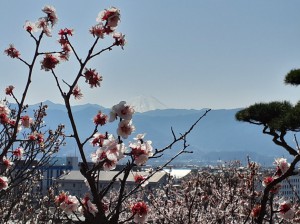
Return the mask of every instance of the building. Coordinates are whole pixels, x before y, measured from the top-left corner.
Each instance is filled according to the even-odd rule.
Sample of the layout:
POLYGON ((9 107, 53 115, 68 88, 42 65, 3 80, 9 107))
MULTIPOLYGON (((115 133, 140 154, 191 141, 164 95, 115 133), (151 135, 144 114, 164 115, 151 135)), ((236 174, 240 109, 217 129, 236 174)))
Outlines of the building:
MULTIPOLYGON (((66 174, 61 175, 56 181, 59 186, 59 190, 68 191, 71 195, 75 195, 79 197, 83 197, 89 190, 85 183, 85 179, 79 170, 72 170, 66 174)), ((161 171, 156 173, 148 179, 148 183, 146 186, 147 189, 152 189, 166 184, 167 180, 167 172, 161 171)), ((107 186, 116 175, 120 171, 100 171, 99 175, 99 188, 102 189, 107 186)), ((150 172, 130 172, 126 184, 127 188, 134 188, 137 184, 135 183, 134 176, 137 175, 148 176, 150 172)), ((123 179, 123 173, 118 176, 116 181, 112 187, 112 188, 116 188, 120 185, 118 179, 123 179)))

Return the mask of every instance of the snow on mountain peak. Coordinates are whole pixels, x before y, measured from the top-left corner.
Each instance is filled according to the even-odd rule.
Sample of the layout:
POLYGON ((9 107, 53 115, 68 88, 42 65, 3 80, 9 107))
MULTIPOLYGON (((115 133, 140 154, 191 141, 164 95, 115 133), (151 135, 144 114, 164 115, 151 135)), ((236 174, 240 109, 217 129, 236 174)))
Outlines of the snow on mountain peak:
POLYGON ((153 110, 160 109, 167 109, 168 107, 164 104, 154 97, 150 96, 137 96, 127 101, 128 104, 133 106, 136 112, 140 112, 141 113, 153 110))

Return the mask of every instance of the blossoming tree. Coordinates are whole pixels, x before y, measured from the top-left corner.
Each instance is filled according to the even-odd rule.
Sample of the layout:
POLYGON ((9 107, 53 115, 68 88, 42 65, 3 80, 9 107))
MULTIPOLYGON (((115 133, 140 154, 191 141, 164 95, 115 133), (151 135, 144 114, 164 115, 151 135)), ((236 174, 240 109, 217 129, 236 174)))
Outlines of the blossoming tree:
MULTIPOLYGON (((21 57, 21 53, 11 44, 4 52, 12 58, 18 59, 29 68, 28 80, 18 110, 17 125, 20 121, 23 126, 30 127, 31 117, 21 116, 22 109, 28 89, 30 86, 33 69, 37 64, 38 59, 40 59, 40 68, 51 75, 55 80, 58 91, 63 99, 71 126, 67 137, 74 139, 81 157, 80 169, 81 173, 86 179, 86 183, 90 190, 85 197, 80 198, 63 191, 57 193, 50 188, 49 196, 46 201, 55 205, 55 211, 47 213, 48 217, 42 219, 37 217, 35 221, 72 222, 72 214, 79 221, 86 223, 125 223, 131 221, 138 223, 146 222, 148 212, 148 205, 142 198, 132 197, 146 183, 149 178, 162 169, 170 162, 181 154, 188 152, 186 138, 195 126, 209 110, 204 113, 186 132, 178 136, 172 131, 173 137, 170 144, 161 149, 153 149, 151 140, 146 140, 144 134, 138 134, 128 146, 123 142, 135 131, 132 119, 134 112, 134 108, 123 101, 113 106, 109 116, 100 111, 93 117, 94 127, 89 136, 80 136, 77 127, 77 122, 73 115, 71 99, 81 100, 83 94, 80 87, 83 84, 88 85, 91 89, 100 87, 103 77, 96 69, 89 67, 89 62, 99 55, 116 47, 124 47, 126 43, 124 34, 117 32, 117 27, 120 20, 120 10, 114 7, 105 10, 99 13, 96 24, 89 29, 91 36, 94 40, 85 57, 81 57, 72 43, 73 29, 65 28, 58 31, 60 50, 41 51, 42 38, 52 37, 53 29, 59 19, 53 6, 46 6, 41 10, 46 14, 35 22, 26 21, 24 28, 35 43, 34 55, 30 63, 21 57), (128 177, 134 167, 146 164, 149 159, 162 156, 165 150, 172 148, 177 142, 182 142, 181 149, 170 161, 158 167, 146 176, 136 176, 136 187, 129 190, 126 187, 128 177), (56 69, 61 63, 68 61, 70 57, 74 57, 79 67, 77 72, 71 81, 62 80, 56 69), (126 166, 113 177, 110 183, 103 187, 99 187, 99 174, 106 171, 113 170, 124 157, 127 161, 126 166), (118 126, 115 134, 99 130, 104 128, 107 122, 117 122, 118 126), (96 46, 102 39, 112 37, 112 45, 97 51, 96 46), (86 154, 85 149, 88 143, 95 147, 95 151, 90 155, 86 154), (116 194, 110 196, 112 187, 116 182, 120 184, 116 194), (89 159, 94 165, 89 165, 89 159)), ((2 189, 9 188, 6 177, 2 176, 2 189)), ((18 102, 14 95, 13 86, 7 88, 7 94, 12 96, 18 102)), ((12 128, 14 134, 12 138, 16 139, 18 126, 14 124, 12 128)), ((35 133, 35 141, 39 142, 39 133, 35 133)), ((9 145, 2 155, 6 155, 11 145, 9 145)), ((3 107, 3 114, 8 114, 3 107)))

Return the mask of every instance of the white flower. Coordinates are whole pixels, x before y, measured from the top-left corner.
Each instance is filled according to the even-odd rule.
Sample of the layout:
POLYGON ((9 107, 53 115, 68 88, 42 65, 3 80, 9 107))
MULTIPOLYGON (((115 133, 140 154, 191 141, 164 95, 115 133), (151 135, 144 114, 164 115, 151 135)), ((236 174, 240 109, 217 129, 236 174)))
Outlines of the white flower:
POLYGON ((130 134, 131 136, 131 134, 135 129, 136 128, 132 125, 132 121, 130 120, 123 120, 120 122, 119 123, 117 131, 117 134, 122 137, 122 138, 127 139, 130 134))
POLYGON ((7 177, 3 176, 0 176, 0 190, 6 190, 8 187, 8 181, 9 181, 7 177))

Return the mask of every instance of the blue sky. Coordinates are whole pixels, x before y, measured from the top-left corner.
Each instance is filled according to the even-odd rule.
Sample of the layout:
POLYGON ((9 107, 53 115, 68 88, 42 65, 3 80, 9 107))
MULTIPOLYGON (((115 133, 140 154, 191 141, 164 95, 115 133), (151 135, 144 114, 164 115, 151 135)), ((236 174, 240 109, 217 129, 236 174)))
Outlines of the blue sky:
MULTIPOLYGON (((289 100, 293 103, 298 102, 300 89, 282 84, 285 74, 291 69, 300 68, 300 1, 258 0, 246 1, 229 0, 225 1, 215 1, 189 0, 185 1, 165 0, 94 1, 63 1, 59 0, 53 1, 36 0, 27 1, 11 0, 0 2, 1 24, 0 46, 3 50, 12 42, 21 53, 23 58, 31 60, 33 52, 33 41, 22 28, 26 20, 35 21, 43 15, 41 8, 46 5, 52 5, 56 8, 59 19, 58 24, 53 31, 53 37, 44 40, 43 50, 58 50, 59 46, 56 42, 58 38, 57 33, 60 28, 74 28, 76 34, 70 39, 81 56, 85 56, 93 40, 88 31, 90 27, 96 24, 96 18, 99 12, 110 6, 118 7, 121 11, 121 22, 117 30, 126 35, 128 43, 123 50, 115 48, 90 62, 89 67, 96 68, 103 77, 102 88, 90 89, 83 82, 80 86, 84 94, 84 99, 73 104, 94 103, 109 107, 122 100, 126 100, 139 95, 154 96, 169 107, 193 109, 210 108, 214 109, 246 107, 256 102, 266 102, 276 100, 289 100)), ((40 70, 39 62, 36 66, 31 89, 29 93, 27 103, 32 104, 48 99, 58 103, 62 102, 51 74, 40 70)), ((4 90, 6 86, 12 84, 16 86, 16 94, 21 94, 27 73, 24 66, 18 60, 13 60, 2 54, 0 58, 2 69, 0 88, 4 90)), ((57 72, 61 79, 71 80, 78 67, 73 56, 70 62, 60 64, 57 72)), ((100 49, 113 41, 109 38, 99 45, 100 49)))

